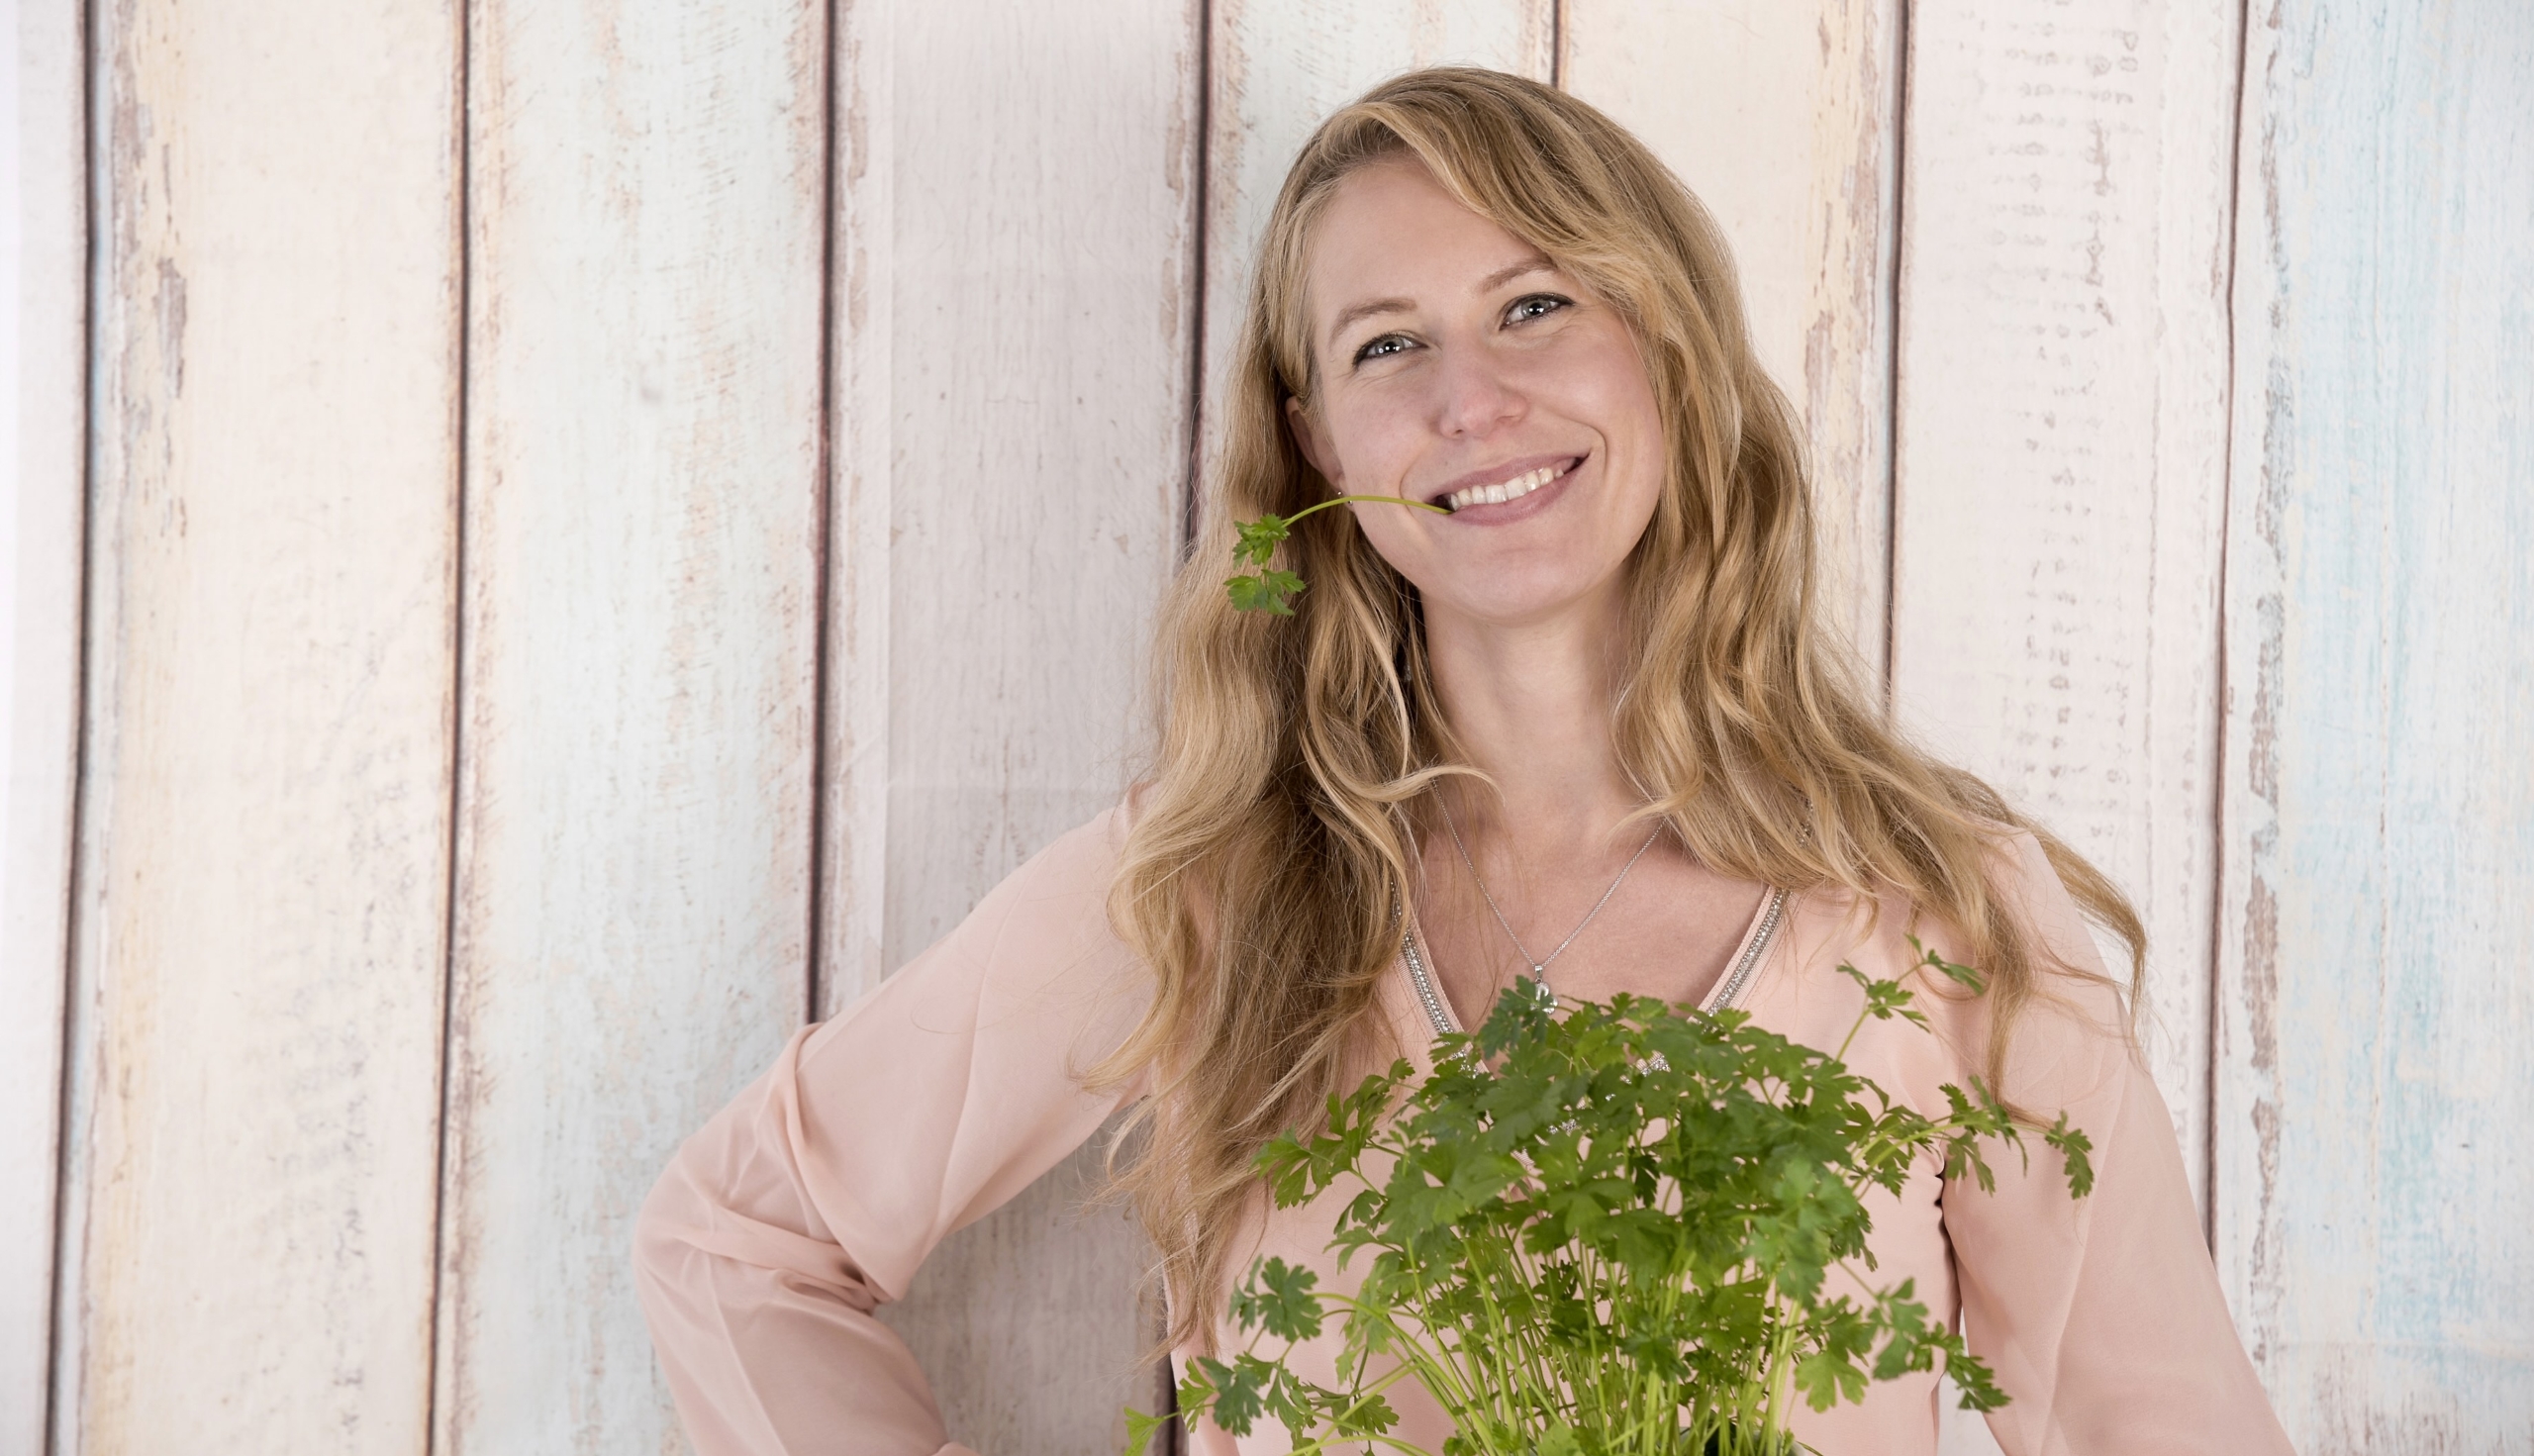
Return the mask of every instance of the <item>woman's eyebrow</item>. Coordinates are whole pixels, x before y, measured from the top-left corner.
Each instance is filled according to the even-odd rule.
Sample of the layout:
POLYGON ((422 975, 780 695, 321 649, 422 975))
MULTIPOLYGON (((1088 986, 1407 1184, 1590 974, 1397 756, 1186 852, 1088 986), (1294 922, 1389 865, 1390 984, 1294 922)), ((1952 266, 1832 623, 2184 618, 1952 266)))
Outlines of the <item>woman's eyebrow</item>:
POLYGON ((1357 303, 1342 311, 1329 328, 1329 338, 1332 341, 1352 324, 1364 318, 1380 314, 1413 312, 1415 307, 1414 300, 1403 297, 1390 297, 1357 303))
POLYGON ((1476 294, 1486 294, 1502 287, 1509 282, 1532 272, 1554 270, 1555 263, 1545 255, 1535 254, 1529 258, 1516 262, 1486 277, 1472 290, 1476 294))
MULTIPOLYGON (((1414 312, 1415 300, 1404 297, 1389 297, 1360 302, 1341 311, 1330 326, 1328 337, 1332 343, 1351 325, 1365 318, 1383 314, 1414 312)), ((1544 254, 1534 254, 1488 275, 1473 287, 1473 295, 1484 295, 1529 273, 1554 270, 1556 264, 1544 254)))

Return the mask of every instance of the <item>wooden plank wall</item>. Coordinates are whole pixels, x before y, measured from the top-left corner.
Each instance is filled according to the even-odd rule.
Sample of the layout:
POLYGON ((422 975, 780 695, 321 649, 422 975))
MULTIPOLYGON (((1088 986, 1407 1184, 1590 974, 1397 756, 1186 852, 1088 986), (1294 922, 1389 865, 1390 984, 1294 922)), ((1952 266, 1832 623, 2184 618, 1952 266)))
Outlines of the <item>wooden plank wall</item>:
MULTIPOLYGON (((1948 8, 1886 0, 1135 0, 1084 14, 1016 0, 760 0, 567 9, 491 0, 289 0, 209 18, 152 0, 29 3, 15 30, 18 260, 0 699, 0 1453, 682 1450, 629 1289, 626 1223, 667 1152, 795 1029, 875 986, 1038 845, 1113 802, 1132 771, 1148 610, 1172 567, 1259 228, 1293 150, 1326 110, 1410 64, 1468 59, 1558 82, 1629 124, 1703 195, 1736 243, 1756 342, 1807 422, 1833 613, 1913 731, 1989 777, 2114 874, 2149 918, 2150 1043, 2244 1331, 2301 1451, 2511 1452, 2534 1427, 2534 1141, 2508 1114, 2524 1079, 2534 741, 2534 22, 2507 0, 2124 0, 1948 8), (94 185, 94 317, 84 317, 83 166, 94 185)), ((986 1451, 1112 1449, 1121 1402, 1157 1400, 1142 1245, 1119 1209, 1092 1207, 1096 1146, 943 1247, 888 1318, 927 1363, 952 1434, 986 1451)))
POLYGON ((2126 0, 2084 7, 1925 7, 1911 22, 1894 519, 1891 683, 1900 720, 2037 817, 2125 887, 2148 923, 2145 1040, 2195 1183, 2204 1172, 2209 951, 2215 856, 2216 635, 2228 390, 2226 275, 2238 11, 2228 0, 2126 0))
POLYGON ((458 16, 436 0, 280 0, 238 12, 133 5, 90 10, 99 170, 85 709, 54 1449, 69 1452, 418 1450, 428 1442, 450 810, 461 285, 458 16))
POLYGON ((2237 358, 2225 622, 2224 848, 2217 991, 2215 1251, 2254 1360, 2304 1451, 2497 1452, 2525 1451, 2534 1431, 2534 1137, 2525 1116, 2534 973, 2534 11, 2500 0, 2422 7, 2285 0, 2249 29, 2235 252, 2237 358))
POLYGON ((0 188, 10 200, 0 290, 0 1453, 36 1452, 43 1446, 52 1286, 66 935, 77 741, 86 326, 85 164, 80 8, 67 0, 22 0, 0 27, 0 74, 14 80, 0 118, 0 188))
MULTIPOLYGON (((1127 782, 1147 622, 1177 555, 1180 501, 1190 449, 1200 154, 1201 9, 1187 0, 1117 0, 1094 27, 1061 7, 937 0, 899 7, 848 7, 838 62, 847 105, 837 137, 851 148, 838 242, 852 250, 838 326, 840 452, 855 462, 837 521, 847 562, 887 554, 882 572, 829 578, 844 653, 833 675, 846 794, 830 824, 833 947, 825 1005, 836 1009, 955 924, 979 895, 1051 838, 1116 804, 1127 782)), ((883 1310, 929 1371, 951 1434, 981 1451, 1105 1450, 1122 1443, 1121 1405, 1157 1408, 1161 1382, 1147 1355, 1159 1318, 1140 1299, 1148 1254, 1121 1206, 1088 1208, 1104 1150, 1097 1139, 1006 1208, 944 1242, 902 1302, 883 1310)))
POLYGON ((807 1008, 817 722, 827 118, 825 6, 810 0, 596 9, 481 0, 468 15, 467 386, 461 693, 435 1449, 442 1452, 657 1450, 676 1425, 635 1302, 627 1251, 640 1199, 680 1139, 772 1058, 807 1008))

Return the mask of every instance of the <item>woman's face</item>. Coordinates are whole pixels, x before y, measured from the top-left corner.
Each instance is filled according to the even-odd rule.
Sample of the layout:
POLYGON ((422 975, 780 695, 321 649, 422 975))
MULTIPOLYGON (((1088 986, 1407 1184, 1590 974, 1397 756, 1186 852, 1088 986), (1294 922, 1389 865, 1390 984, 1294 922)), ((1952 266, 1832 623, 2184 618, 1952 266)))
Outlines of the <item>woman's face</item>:
POLYGON ((1615 610, 1624 561, 1650 521, 1666 474, 1661 415, 1626 322, 1528 245, 1453 199, 1413 159, 1367 165, 1342 181, 1318 222, 1306 278, 1317 387, 1314 409, 1289 405, 1289 418, 1306 456, 1339 491, 1452 504, 1450 517, 1380 504, 1351 507, 1373 547, 1419 589, 1427 609, 1506 627, 1539 623, 1578 609, 1615 610))

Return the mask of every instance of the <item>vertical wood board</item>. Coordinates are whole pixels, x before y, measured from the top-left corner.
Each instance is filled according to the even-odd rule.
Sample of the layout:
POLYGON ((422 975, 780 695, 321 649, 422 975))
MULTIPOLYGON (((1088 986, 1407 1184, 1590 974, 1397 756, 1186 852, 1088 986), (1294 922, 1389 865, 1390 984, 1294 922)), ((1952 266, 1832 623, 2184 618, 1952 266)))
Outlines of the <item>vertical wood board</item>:
POLYGON ((96 434, 78 928, 69 1237, 54 1448, 65 1453, 415 1451, 425 1445, 447 856, 458 270, 454 16, 445 5, 398 0, 282 1, 224 13, 126 4, 93 8, 101 184, 96 434))
POLYGON ((1560 84, 1632 131, 1699 196, 1731 239, 1754 347, 1806 426, 1826 615, 1853 639, 1869 673, 1879 680, 1884 661, 1891 492, 1892 288, 1899 235, 1900 0, 1737 0, 1727 4, 1648 5, 1639 0, 1568 0, 1562 5, 1560 84))
POLYGON ((0 1456, 36 1456, 44 1449, 49 1368, 73 790, 76 763, 84 461, 86 200, 81 7, 66 0, 27 0, 0 22, 0 75, 8 76, 10 104, 0 116, 0 195, 8 199, 0 278, 0 1456))
POLYGON ((1212 4, 1206 157, 1201 466, 1220 447, 1218 395, 1248 303, 1255 251, 1279 191, 1298 151, 1321 121, 1379 81, 1415 66, 1448 63, 1484 65, 1545 81, 1551 79, 1554 19, 1553 0, 1217 0, 1212 4))
POLYGON ((1912 17, 1895 515, 1893 691, 1900 718, 1940 754, 1974 769, 2109 875, 2133 899, 2150 931, 2141 1034, 2196 1190, 2204 1180, 2208 992, 2214 868, 2218 608, 2227 433, 2227 251, 2238 16, 2233 0, 2122 0, 2102 5, 1923 9, 1912 17))
MULTIPOLYGON (((1199 7, 1185 0, 1135 0, 1090 28, 1058 10, 972 2, 848 7, 840 45, 835 576, 831 579, 826 996, 830 1013, 949 929, 982 894, 1038 847, 1117 803, 1127 783, 1153 612, 1175 556, 1190 431, 1200 120, 1199 7)), ((1122 1438, 1120 1405, 1156 1399, 1139 1359, 1156 1330, 1136 1297, 1150 1252, 1116 1208, 1083 1213, 1096 1145, 934 1253, 905 1302, 883 1312, 928 1370, 952 1437, 982 1450, 1108 1450, 1122 1438)))
POLYGON ((2255 1359, 2298 1450, 2314 1456, 2523 1452, 2534 1418, 2534 1137, 2526 1118, 2525 1033, 2534 1018, 2534 12, 2497 0, 2416 7, 2286 0, 2254 12, 2240 157, 2235 488, 2228 520, 2227 673, 2213 1190, 2218 1262, 2255 1359))
POLYGON ((821 779, 820 892, 813 1017, 824 1020, 879 985, 893 966, 888 938, 890 740, 894 699, 891 654, 897 416, 895 312, 897 228, 896 0, 858 0, 838 10, 831 45, 831 208, 828 218, 828 532, 823 623, 826 661, 821 779))
POLYGON ((469 23, 470 204, 466 514, 458 877, 436 1450, 609 1453, 682 1446, 634 1295, 629 1250, 634 1214, 678 1142, 770 1060, 804 1014, 809 940, 819 532, 827 35, 817 0, 740 0, 709 6, 549 7, 480 0, 469 23))
MULTIPOLYGON (((835 581, 836 611, 883 614, 890 656, 885 909, 880 963, 892 969, 947 931, 985 891, 1043 844, 1116 803, 1124 788, 1154 606, 1172 564, 1187 429, 1196 119, 1194 7, 1181 0, 1147 0, 1095 33, 1057 14, 991 4, 911 6, 895 13, 891 50, 859 59, 896 69, 889 138, 886 229, 887 340, 858 335, 838 346, 848 361, 887 348, 890 551, 885 582, 835 581)), ((858 419, 836 427, 856 451, 872 450, 858 419)))

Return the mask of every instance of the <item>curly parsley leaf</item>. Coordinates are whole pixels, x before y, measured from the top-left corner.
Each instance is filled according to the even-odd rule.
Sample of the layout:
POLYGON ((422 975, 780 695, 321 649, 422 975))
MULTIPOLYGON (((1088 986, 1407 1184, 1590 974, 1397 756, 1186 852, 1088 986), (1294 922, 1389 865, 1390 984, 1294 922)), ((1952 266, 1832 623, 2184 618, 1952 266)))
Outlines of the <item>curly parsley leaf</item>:
POLYGON ((2090 1157, 2093 1147, 2090 1137, 2083 1130, 2069 1126, 2067 1116, 2063 1111, 2052 1127, 2043 1132, 2044 1142, 2062 1152, 2072 1198, 2086 1198, 2094 1188, 2095 1176, 2090 1157))
POLYGON ((1271 1256, 1256 1266, 1242 1288, 1234 1294, 1229 1307, 1233 1318, 1245 1329, 1262 1328, 1269 1334, 1291 1342, 1316 1337, 1322 1325, 1322 1310, 1315 1287, 1318 1279, 1315 1272, 1271 1256))
MULTIPOLYGON (((1907 1284, 1873 1288, 1866 1190, 1898 1191, 1928 1160, 1991 1187, 1990 1143, 2025 1150, 2009 1112, 1979 1079, 1945 1088, 1939 1116, 1900 1105, 1838 1058, 1755 1025, 1745 1012, 1703 1013, 1636 997, 1567 1004, 1527 978, 1506 992, 1477 1030, 1440 1037, 1421 1081, 1404 1059, 1327 1104, 1321 1124, 1273 1139, 1256 1162, 1277 1204, 1288 1207, 1348 1186, 1329 1246, 1360 1281, 1351 1293, 1322 1289, 1313 1272, 1272 1257, 1255 1261, 1228 1307, 1233 1322, 1270 1348, 1191 1360, 1180 1409, 1245 1435, 1263 1417, 1284 1425, 1299 1456, 1356 1450, 1369 1438, 1406 1453, 1382 1388, 1414 1377, 1457 1425, 1444 1456, 1496 1456, 1568 1450, 1625 1456, 1793 1451, 1785 1404, 1799 1398, 1816 1408, 1862 1398, 1874 1381, 1947 1368, 1974 1409, 2004 1404, 1993 1377, 1907 1284), (1342 1316, 1342 1351, 1327 1387, 1297 1374, 1287 1359, 1296 1343, 1320 1336, 1331 1312, 1342 1316)), ((1921 1021, 1905 986, 1840 967, 1864 992, 1850 1036, 1872 1019, 1921 1021)), ((2063 1116, 2044 1136, 2065 1156, 2073 1195, 2092 1190, 2091 1142, 2063 1116)), ((1967 986, 1979 977, 1921 949, 1922 965, 1967 986)))
POLYGON ((1308 585, 1298 572, 1268 567, 1280 544, 1288 539, 1296 523, 1321 510, 1349 503, 1392 504, 1449 515, 1442 506, 1391 496, 1343 495, 1314 504, 1288 518, 1269 513, 1255 521, 1235 522, 1234 564, 1259 568, 1256 572, 1245 571, 1227 578, 1224 584, 1234 610, 1293 617, 1291 603, 1308 585))

